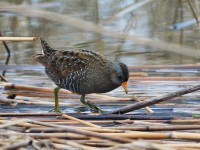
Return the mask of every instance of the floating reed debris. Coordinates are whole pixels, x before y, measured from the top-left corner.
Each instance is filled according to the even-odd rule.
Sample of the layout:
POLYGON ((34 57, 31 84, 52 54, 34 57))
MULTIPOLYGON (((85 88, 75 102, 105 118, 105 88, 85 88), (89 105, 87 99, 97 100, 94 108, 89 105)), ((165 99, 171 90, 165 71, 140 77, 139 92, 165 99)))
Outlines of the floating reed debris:
POLYGON ((148 76, 148 74, 143 72, 131 72, 130 71, 129 76, 140 77, 144 77, 148 76))
MULTIPOLYGON (((149 113, 153 113, 154 111, 149 107, 144 107, 147 111, 149 113)), ((140 98, 138 98, 134 95, 132 95, 132 97, 135 101, 140 102, 142 101, 138 99, 140 98)))
MULTIPOLYGON (((107 128, 101 127, 98 128, 94 127, 81 127, 71 126, 67 126, 70 128, 74 128, 84 130, 96 132, 101 133, 122 133, 125 131, 121 130, 108 128, 106 127, 107 128)), ((62 132, 63 132, 63 129, 59 128, 43 128, 35 127, 31 127, 30 129, 25 132, 30 133, 28 132, 33 133, 41 133, 39 132, 47 133, 62 132)))
MULTIPOLYGON (((50 140, 56 143, 64 144, 65 145, 69 145, 79 149, 82 149, 85 150, 83 149, 88 150, 94 150, 94 148, 84 145, 81 144, 73 141, 59 139, 57 138, 53 138, 50 140)), ((56 148, 56 145, 55 146, 56 148)))
POLYGON ((68 119, 79 122, 80 123, 91 127, 100 128, 100 126, 93 124, 89 122, 78 119, 68 115, 64 114, 62 114, 62 117, 68 119))
POLYGON ((200 149, 200 144, 198 143, 166 143, 166 144, 163 142, 165 146, 170 146, 171 148, 174 147, 172 148, 177 148, 181 150, 182 149, 189 149, 187 150, 196 149, 200 149))
MULTIPOLYGON (((195 142, 196 141, 198 142, 200 138, 200 135, 197 131, 195 134, 194 130, 199 130, 200 125, 162 125, 136 126, 135 127, 133 123, 131 126, 123 125, 115 127, 102 127, 98 128, 94 127, 85 127, 71 126, 55 125, 60 122, 54 123, 48 122, 32 120, 28 119, 23 121, 23 122, 31 124, 33 126, 24 126, 25 124, 13 120, 7 121, 11 123, 9 126, 2 124, 4 127, 15 126, 19 125, 19 123, 21 127, 26 127, 25 133, 17 132, 0 132, 0 139, 3 135, 5 139, 5 137, 14 136, 24 136, 29 137, 23 140, 19 140, 13 144, 8 144, 0 147, 7 148, 15 148, 26 147, 28 146, 33 147, 38 146, 41 150, 42 145, 46 143, 46 147, 51 146, 52 148, 52 144, 55 148, 61 149, 70 146, 74 148, 81 148, 88 149, 101 148, 99 147, 113 149, 125 147, 129 149, 135 144, 138 147, 137 142, 141 142, 142 145, 139 148, 145 147, 146 140, 155 140, 150 142, 152 145, 157 144, 162 147, 164 146, 172 148, 180 147, 183 148, 200 148, 195 142), (193 133, 185 132, 159 132, 162 131, 169 131, 172 130, 193 130, 193 133), (181 143, 188 142, 185 140, 193 140, 187 145, 181 146, 181 143), (136 139, 140 139, 144 139, 141 141, 135 141, 136 139), (166 139, 170 142, 160 140, 166 139), (174 140, 173 142, 169 141, 170 140, 174 140), (145 132, 139 132, 141 131, 147 131, 145 132), (155 132, 149 132, 153 130, 155 132)), ((151 148, 147 144, 146 147, 151 148)), ((5 120, 5 124, 8 122, 5 120)), ((10 131, 13 128, 9 128, 10 131)), ((67 121, 66 119, 62 121, 67 121)))
MULTIPOLYGON (((6 87, 9 87, 13 89, 24 90, 33 91, 46 92, 53 93, 53 88, 38 87, 29 85, 16 84, 5 82, 1 83, 6 87)), ((71 91, 61 89, 60 92, 63 93, 67 94, 71 94, 73 92, 69 92, 71 91)))
POLYGON ((170 120, 175 118, 172 116, 166 115, 168 116, 163 116, 159 115, 161 116, 144 115, 145 114, 141 115, 134 115, 118 114, 104 114, 100 115, 78 115, 80 116, 75 115, 74 117, 81 119, 94 120, 123 120, 127 119, 136 120, 170 120))
POLYGON ((36 37, 7 37, 3 36, 5 37, 0 37, 0 41, 12 41, 23 42, 27 41, 25 42, 30 41, 35 41, 36 39, 36 37))
POLYGON ((108 127, 108 129, 122 130, 137 131, 170 131, 175 130, 173 131, 180 130, 198 130, 200 129, 200 125, 162 125, 158 126, 154 125, 145 126, 141 125, 142 126, 125 126, 119 127, 121 126, 117 127, 108 127))
POLYGON ((124 138, 119 138, 117 137, 104 135, 95 133, 96 132, 87 131, 78 129, 74 129, 66 127, 67 126, 56 125, 48 123, 41 122, 32 120, 27 122, 38 125, 40 125, 48 127, 57 128, 62 128, 64 132, 65 131, 67 132, 74 133, 84 135, 92 137, 96 137, 97 138, 110 140, 116 142, 123 143, 127 143, 131 141, 131 140, 124 138))
POLYGON ((148 106, 164 101, 180 96, 186 94, 199 90, 200 90, 200 84, 198 85, 187 88, 177 91, 162 95, 163 96, 154 97, 147 100, 143 101, 133 104, 129 105, 119 109, 109 112, 111 114, 121 114, 129 112, 135 110, 148 106))
MULTIPOLYGON (((129 131, 169 131, 186 130, 198 130, 200 129, 200 125, 166 125, 162 124, 158 125, 153 125, 149 123, 146 122, 146 124, 150 124, 148 125, 128 125, 113 127, 102 127, 98 128, 94 127, 83 127, 67 126, 70 128, 76 128, 78 129, 90 131, 102 133, 123 133, 129 131)), ((33 127, 28 130, 27 129, 27 134, 28 132, 37 133, 43 132, 45 133, 60 132, 64 131, 63 130, 59 128, 60 129, 54 128, 43 128, 33 127)))
MULTIPOLYGON (((170 114, 166 114, 166 116, 163 112, 162 115, 157 116, 149 115, 141 114, 143 115, 135 115, 117 114, 109 114, 93 115, 79 114, 76 113, 72 114, 68 114, 71 116, 75 117, 75 119, 91 120, 123 120, 127 119, 136 120, 168 120, 175 119, 175 117, 171 116, 168 115, 170 114)), ((0 113, 0 117, 25 117, 38 116, 42 116, 46 117, 51 116, 59 116, 62 114, 56 113, 0 113)))
MULTIPOLYGON (((13 133, 0 133, 0 136, 13 135, 17 136, 18 135, 22 136, 24 135, 29 136, 33 138, 48 138, 46 139, 51 138, 64 138, 70 140, 81 140, 79 139, 83 140, 81 139, 85 140, 90 138, 90 136, 87 136, 83 134, 82 136, 80 132, 80 134, 69 133, 68 131, 63 131, 60 133, 17 133, 19 132, 13 133)), ((91 133, 90 131, 86 131, 88 134, 88 132, 91 133)), ((109 137, 108 135, 107 137, 109 137)))
POLYGON ((123 133, 102 133, 100 134, 111 136, 122 138, 133 139, 141 139, 139 138, 144 139, 177 139, 194 140, 199 141, 200 139, 200 134, 198 133, 179 132, 145 132, 135 131, 131 131, 133 132, 123 133))

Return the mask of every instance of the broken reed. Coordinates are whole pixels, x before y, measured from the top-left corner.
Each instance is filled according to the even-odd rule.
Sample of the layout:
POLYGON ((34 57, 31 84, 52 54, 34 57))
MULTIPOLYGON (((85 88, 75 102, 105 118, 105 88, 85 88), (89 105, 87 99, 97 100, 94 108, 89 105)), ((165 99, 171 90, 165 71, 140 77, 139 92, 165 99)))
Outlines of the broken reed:
POLYGON ((31 41, 35 41, 36 39, 36 37, 8 37, 2 36, 4 37, 0 37, 0 41, 15 41, 20 42, 31 41))
MULTIPOLYGON (((80 134, 81 136, 94 137, 102 139, 106 139, 112 141, 122 143, 128 143, 132 141, 129 139, 140 139, 138 138, 147 139, 177 139, 194 140, 198 140, 200 139, 200 135, 199 133, 177 132, 149 132, 133 131, 138 127, 111 127, 113 128, 105 127, 75 127, 59 125, 53 124, 49 122, 44 122, 27 119, 20 119, 22 120, 11 121, 7 121, 4 123, 0 125, 0 128, 7 128, 10 126, 18 125, 19 124, 28 123, 33 125, 38 125, 33 128, 36 130, 32 129, 27 130, 26 136, 37 137, 37 138, 42 137, 48 138, 52 137, 67 138, 73 138, 64 132, 67 132, 72 133, 76 135, 76 134, 80 134), (125 131, 121 133, 117 132, 108 132, 113 130, 113 129, 117 131, 118 130, 122 130, 125 131), (41 131, 41 133, 31 133, 34 131, 38 131, 36 132, 41 131), (41 127, 39 126, 43 126, 43 130, 42 128, 35 128, 36 127, 41 127), (102 129, 103 133, 99 133, 102 129), (105 133, 107 129, 108 133, 105 133), (47 132, 52 132, 50 133, 45 133, 47 132), (95 132, 97 131, 98 133, 95 132)), ((191 126, 189 125, 185 126, 175 126, 171 126, 172 128, 165 126, 152 126, 147 129, 154 129, 163 131, 161 129, 170 130, 173 128, 173 130, 180 129, 184 130, 191 129, 199 129, 200 125, 198 126, 199 125, 191 126)), ((0 135, 9 135, 9 133, 0 133, 0 135)), ((20 135, 20 133, 16 133, 16 135, 20 135)), ((12 135, 14 135, 13 132, 12 135)))

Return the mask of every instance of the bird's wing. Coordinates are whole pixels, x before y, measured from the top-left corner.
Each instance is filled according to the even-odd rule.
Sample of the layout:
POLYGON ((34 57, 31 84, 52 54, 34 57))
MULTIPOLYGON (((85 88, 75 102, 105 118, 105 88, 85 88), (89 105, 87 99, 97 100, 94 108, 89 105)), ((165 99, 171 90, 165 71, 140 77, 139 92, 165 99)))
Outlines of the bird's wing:
POLYGON ((75 49, 73 50, 69 50, 61 51, 63 50, 58 50, 52 53, 51 55, 47 56, 47 64, 45 67, 48 69, 53 71, 54 70, 58 76, 65 76, 73 72, 79 72, 79 71, 83 72, 90 68, 99 67, 95 65, 97 64, 102 65, 105 63, 106 59, 105 57, 95 52, 90 50, 79 49, 75 49))

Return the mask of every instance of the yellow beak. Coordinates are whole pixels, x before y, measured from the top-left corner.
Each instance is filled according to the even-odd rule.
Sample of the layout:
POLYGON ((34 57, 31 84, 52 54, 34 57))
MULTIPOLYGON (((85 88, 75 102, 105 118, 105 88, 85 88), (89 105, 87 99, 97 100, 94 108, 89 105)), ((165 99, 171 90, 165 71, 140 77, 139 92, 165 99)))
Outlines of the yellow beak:
POLYGON ((123 82, 122 84, 122 88, 123 87, 126 94, 128 93, 127 84, 127 82, 123 82))

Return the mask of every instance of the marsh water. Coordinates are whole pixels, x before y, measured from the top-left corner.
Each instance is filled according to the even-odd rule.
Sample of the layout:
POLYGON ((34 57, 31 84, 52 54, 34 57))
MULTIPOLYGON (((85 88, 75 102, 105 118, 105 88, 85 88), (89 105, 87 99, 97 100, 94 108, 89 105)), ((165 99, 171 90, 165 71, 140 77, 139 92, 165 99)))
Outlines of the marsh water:
MULTIPOLYGON (((135 34, 142 37, 173 43, 195 48, 200 56, 199 47, 200 49, 200 37, 199 28, 194 18, 194 15, 187 1, 181 0, 145 0, 141 1, 135 0, 51 0, 0 0, 0 30, 3 36, 36 37, 44 37, 52 47, 56 49, 81 48, 95 50, 105 55, 112 60, 121 61, 130 66, 141 65, 154 65, 191 64, 198 63, 199 59, 194 58, 167 51, 162 51, 158 49, 138 44, 137 42, 110 36, 105 33, 98 34, 87 29, 87 26, 80 28, 72 24, 63 24, 62 21, 56 22, 51 20, 53 16, 46 16, 46 20, 45 18, 27 16, 24 12, 18 13, 10 11, 10 8, 17 6, 21 6, 36 10, 51 11, 59 14, 66 15, 99 25, 114 31, 118 31, 130 34, 135 34), (127 13, 123 12, 131 6, 136 5, 141 2, 145 2, 145 4, 127 13), (9 11, 1 10, 3 8, 9 7, 9 11), (191 23, 191 25, 186 24, 191 23)), ((7 57, 7 53, 4 45, 0 41, 0 60, 1 72, 6 69, 5 77, 11 82, 26 84, 34 84, 36 81, 30 79, 41 77, 47 78, 44 72, 43 67, 34 61, 31 56, 36 53, 41 53, 41 48, 39 40, 31 42, 6 42, 11 52, 11 56, 7 67, 4 65, 7 57)), ((198 16, 199 12, 199 0, 193 2, 193 8, 198 16)), ((194 75, 192 70, 189 74, 194 75)), ((49 85, 54 87, 53 83, 49 85)), ((168 72, 164 74, 167 76, 168 72)))
MULTIPOLYGON (((112 21, 111 18, 131 5, 135 5, 141 1, 129 0, 110 0, 106 1, 96 0, 61 0, 57 1, 39 0, 7 0, 3 2, 9 2, 13 5, 25 5, 32 8, 45 10, 80 18, 86 21, 95 23, 117 31, 123 31, 130 34, 135 34, 153 39, 159 39, 163 41, 186 45, 194 47, 199 45, 199 38, 200 36, 198 27, 196 23, 190 26, 176 30, 169 28, 177 23, 178 23, 194 19, 193 15, 187 2, 186 1, 172 0, 162 1, 159 0, 151 1, 143 6, 112 21)), ((41 36, 45 38, 52 47, 59 49, 66 49, 66 47, 77 47, 96 50, 104 54, 112 59, 122 61, 129 65, 160 64, 169 64, 192 63, 196 61, 194 59, 181 56, 170 53, 169 52, 163 53, 158 50, 143 46, 133 42, 110 37, 105 35, 101 35, 69 26, 64 24, 33 17, 27 17, 20 14, 9 12, 0 12, 0 28, 3 36, 33 36, 37 37, 41 36)), ((35 53, 39 53, 41 49, 39 41, 38 40, 34 42, 13 42, 8 44, 12 54, 10 61, 10 64, 37 64, 29 57, 35 53)), ((7 55, 5 49, 1 43, 0 52, 1 52, 0 59, 2 65, 4 63, 7 55)), ((198 5, 193 5, 198 15, 198 5)))

